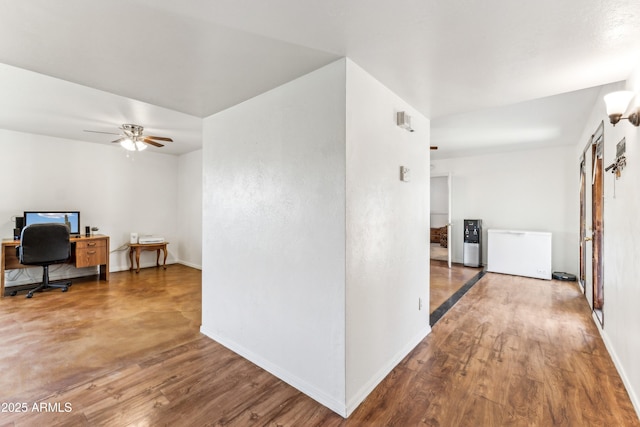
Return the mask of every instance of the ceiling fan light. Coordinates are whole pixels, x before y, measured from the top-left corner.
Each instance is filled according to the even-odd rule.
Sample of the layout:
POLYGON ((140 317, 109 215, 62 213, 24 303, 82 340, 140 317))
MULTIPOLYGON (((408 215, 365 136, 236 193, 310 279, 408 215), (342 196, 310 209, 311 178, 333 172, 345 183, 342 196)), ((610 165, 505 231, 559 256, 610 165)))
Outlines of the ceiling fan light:
POLYGON ((120 143, 120 145, 124 148, 129 151, 136 151, 136 146, 132 140, 127 138, 128 139, 123 139, 120 143))
POLYGON ((606 105, 607 114, 609 117, 612 124, 614 124, 618 122, 626 111, 628 107, 630 102, 634 96, 634 93, 630 91, 617 91, 608 94, 604 96, 605 105, 606 105))
POLYGON ((135 141, 135 147, 137 150, 138 151, 142 151, 146 149, 148 145, 141 141, 135 141))

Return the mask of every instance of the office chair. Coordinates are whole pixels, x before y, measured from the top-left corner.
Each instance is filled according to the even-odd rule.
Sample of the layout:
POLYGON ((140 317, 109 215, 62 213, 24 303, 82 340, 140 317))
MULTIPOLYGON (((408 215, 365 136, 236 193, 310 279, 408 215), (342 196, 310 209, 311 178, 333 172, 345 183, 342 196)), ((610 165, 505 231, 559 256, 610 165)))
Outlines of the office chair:
POLYGON ((42 283, 29 291, 25 297, 32 298, 34 292, 41 291, 50 288, 61 288, 62 292, 66 292, 71 285, 70 281, 51 283, 49 281, 49 266, 52 264, 63 262, 69 259, 71 255, 70 234, 69 228, 63 224, 46 223, 48 224, 33 224, 26 227, 22 230, 20 245, 17 249, 17 255, 21 264, 26 265, 39 265, 43 267, 43 276, 42 283))

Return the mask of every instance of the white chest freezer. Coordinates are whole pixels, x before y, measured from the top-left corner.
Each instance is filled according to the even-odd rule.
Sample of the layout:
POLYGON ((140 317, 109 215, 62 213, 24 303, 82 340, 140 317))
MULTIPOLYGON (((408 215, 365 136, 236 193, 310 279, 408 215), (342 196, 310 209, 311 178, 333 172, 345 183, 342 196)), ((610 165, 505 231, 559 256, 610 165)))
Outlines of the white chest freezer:
POLYGON ((551 280, 552 276, 552 233, 548 232, 523 231, 515 230, 491 230, 487 230, 487 271, 529 277, 551 280))

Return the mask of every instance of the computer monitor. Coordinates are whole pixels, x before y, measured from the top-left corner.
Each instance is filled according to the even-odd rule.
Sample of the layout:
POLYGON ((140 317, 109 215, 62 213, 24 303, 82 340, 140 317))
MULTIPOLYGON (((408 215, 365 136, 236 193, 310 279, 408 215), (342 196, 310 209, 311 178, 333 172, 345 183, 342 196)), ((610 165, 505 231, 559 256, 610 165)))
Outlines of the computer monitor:
POLYGON ((32 224, 49 223, 58 223, 65 224, 69 227, 71 235, 80 235, 80 211, 24 211, 24 225, 25 227, 32 224))

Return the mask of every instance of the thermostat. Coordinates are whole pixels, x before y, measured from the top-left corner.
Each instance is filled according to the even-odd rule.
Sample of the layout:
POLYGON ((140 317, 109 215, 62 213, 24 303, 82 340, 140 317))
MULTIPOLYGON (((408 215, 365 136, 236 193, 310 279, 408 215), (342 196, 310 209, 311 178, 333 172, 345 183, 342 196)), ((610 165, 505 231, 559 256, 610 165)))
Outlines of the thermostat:
POLYGON ((400 168, 400 177, 401 181, 405 182, 409 182, 410 180, 410 169, 406 167, 402 166, 400 168))

